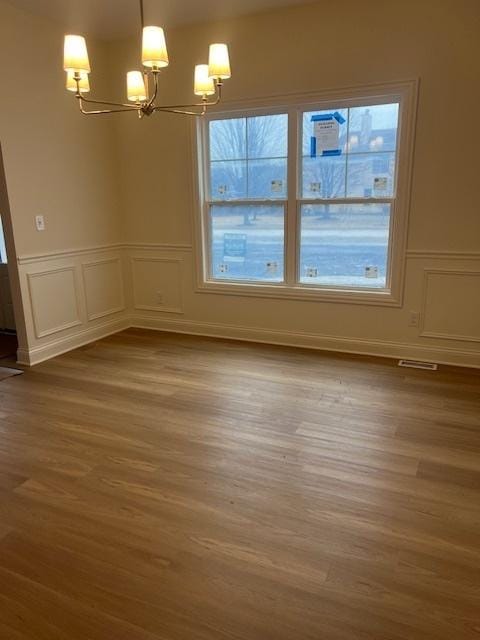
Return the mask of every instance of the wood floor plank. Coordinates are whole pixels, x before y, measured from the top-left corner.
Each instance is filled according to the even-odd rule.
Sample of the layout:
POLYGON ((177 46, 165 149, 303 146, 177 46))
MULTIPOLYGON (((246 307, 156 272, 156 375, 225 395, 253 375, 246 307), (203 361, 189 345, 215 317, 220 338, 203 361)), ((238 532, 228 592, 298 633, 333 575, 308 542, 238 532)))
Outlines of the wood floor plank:
POLYGON ((452 640, 480 639, 480 376, 478 372, 442 367, 436 372, 402 370, 389 361, 130 329, 42 364, 0 384, 0 640, 452 640))

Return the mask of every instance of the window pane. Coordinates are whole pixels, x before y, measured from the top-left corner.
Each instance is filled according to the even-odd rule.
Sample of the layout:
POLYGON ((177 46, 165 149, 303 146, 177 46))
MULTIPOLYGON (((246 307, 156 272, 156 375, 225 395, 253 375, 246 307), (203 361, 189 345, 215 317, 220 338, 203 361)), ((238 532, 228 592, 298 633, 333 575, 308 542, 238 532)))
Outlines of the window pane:
POLYGON ((232 161, 220 162, 216 161, 211 163, 211 198, 214 200, 221 200, 244 199, 247 197, 247 168, 246 161, 232 161))
POLYGON ((303 161, 303 192, 302 197, 310 199, 317 198, 341 198, 345 197, 346 180, 346 170, 345 157, 331 157, 305 158, 303 161))
POLYGON ((287 163, 286 159, 270 159, 268 160, 250 160, 248 163, 248 197, 261 199, 285 199, 287 192, 287 163))
POLYGON ((210 121, 210 160, 244 160, 246 157, 246 118, 240 118, 236 119, 227 119, 210 121))
POLYGON ((334 109, 303 113, 302 158, 302 190, 301 197, 311 199, 316 198, 333 199, 337 198, 394 197, 395 156, 398 122, 399 105, 395 103, 345 109, 334 109), (312 138, 316 137, 316 122, 311 117, 325 119, 334 123, 338 130, 338 140, 333 136, 337 148, 328 155, 318 148, 319 140, 315 140, 312 148, 312 138))
POLYGON ((263 199, 285 199, 287 195, 287 173, 288 119, 287 113, 275 115, 213 121, 210 122, 210 192, 212 200, 242 200, 250 198, 263 199))
POLYGON ((357 152, 380 151, 394 151, 396 147, 399 105, 395 103, 393 104, 376 105, 365 107, 356 107, 350 109, 350 123, 349 127, 350 139, 350 152, 357 152))
POLYGON ((347 197, 393 197, 394 190, 395 153, 381 153, 351 154, 348 157, 347 176, 347 197))
POLYGON ((227 280, 245 280, 269 282, 282 282, 284 275, 284 205, 267 205, 263 206, 247 205, 212 205, 210 209, 211 219, 211 274, 214 279, 227 280))
POLYGON ((287 114, 279 114, 277 115, 251 117, 247 119, 247 139, 248 159, 273 158, 287 158, 288 136, 288 118, 287 114))
POLYGON ((335 204, 333 205, 303 205, 301 213, 301 235, 300 282, 306 284, 342 287, 385 288, 388 256, 388 246, 390 219, 390 204, 345 205, 335 204))

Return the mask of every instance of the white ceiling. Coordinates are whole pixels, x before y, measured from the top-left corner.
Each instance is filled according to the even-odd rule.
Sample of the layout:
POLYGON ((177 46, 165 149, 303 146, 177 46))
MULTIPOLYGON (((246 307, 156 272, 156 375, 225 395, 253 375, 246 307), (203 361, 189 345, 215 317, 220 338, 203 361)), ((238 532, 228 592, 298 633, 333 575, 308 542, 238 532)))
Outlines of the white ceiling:
MULTIPOLYGON (((61 24, 68 30, 89 35, 108 40, 129 36, 137 32, 140 25, 139 0, 7 0, 13 5, 32 13, 52 19, 61 24)), ((305 3, 309 0, 144 0, 146 23, 153 23, 168 27, 209 21, 257 12, 285 6, 305 3)))

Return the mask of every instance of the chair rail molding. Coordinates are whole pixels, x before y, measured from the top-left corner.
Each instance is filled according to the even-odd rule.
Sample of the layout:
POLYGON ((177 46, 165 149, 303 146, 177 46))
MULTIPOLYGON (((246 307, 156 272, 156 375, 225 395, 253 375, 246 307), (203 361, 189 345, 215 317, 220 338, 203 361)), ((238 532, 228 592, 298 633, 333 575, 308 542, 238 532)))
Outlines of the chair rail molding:
POLYGON ((192 245, 187 243, 146 243, 136 242, 134 243, 116 243, 86 247, 82 247, 77 249, 63 250, 33 254, 20 255, 17 259, 18 265, 23 265, 65 258, 77 257, 83 255, 101 253, 112 251, 136 250, 163 251, 188 252, 192 251, 192 245))
POLYGON ((406 255, 408 259, 426 259, 449 260, 480 260, 480 252, 472 251, 452 251, 444 250, 446 251, 438 250, 408 250, 406 255))

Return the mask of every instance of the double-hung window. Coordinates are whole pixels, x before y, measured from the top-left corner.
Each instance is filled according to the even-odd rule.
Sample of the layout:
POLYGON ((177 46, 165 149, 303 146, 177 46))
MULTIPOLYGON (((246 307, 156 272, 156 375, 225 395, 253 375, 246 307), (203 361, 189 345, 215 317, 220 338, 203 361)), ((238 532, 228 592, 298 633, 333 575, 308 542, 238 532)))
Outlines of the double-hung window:
POLYGON ((229 293, 305 298, 322 298, 395 304, 399 302, 403 272, 415 91, 415 83, 402 83, 379 92, 370 90, 341 93, 304 102, 299 98, 282 105, 280 101, 264 106, 211 114, 199 126, 200 190, 202 222, 198 227, 200 236, 199 287, 204 289, 229 293))

